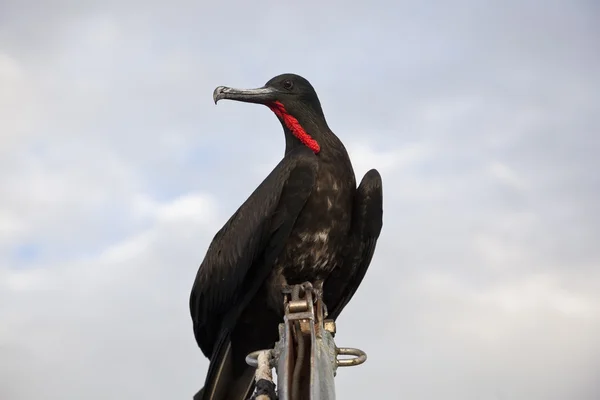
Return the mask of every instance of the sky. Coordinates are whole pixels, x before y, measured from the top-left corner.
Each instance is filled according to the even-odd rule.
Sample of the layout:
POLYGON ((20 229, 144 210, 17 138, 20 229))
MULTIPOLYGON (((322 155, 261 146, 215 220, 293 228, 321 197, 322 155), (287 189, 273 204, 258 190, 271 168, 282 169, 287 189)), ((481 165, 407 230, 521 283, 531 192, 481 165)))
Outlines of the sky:
POLYGON ((412 1, 330 2, 102 0, 0 1, 0 400, 189 399, 202 386, 208 363, 194 342, 187 302, 193 279, 213 235, 284 155, 284 138, 279 122, 266 107, 232 102, 212 103, 215 86, 258 87, 279 73, 294 72, 306 77, 316 88, 329 124, 348 148, 359 181, 369 168, 378 168, 384 181, 384 226, 373 262, 360 288, 338 321, 337 345, 365 349, 369 358, 363 366, 338 370, 336 381, 337 398, 352 400, 376 396, 412 400, 596 400, 600 398, 600 121, 600 7, 596 1, 412 1))

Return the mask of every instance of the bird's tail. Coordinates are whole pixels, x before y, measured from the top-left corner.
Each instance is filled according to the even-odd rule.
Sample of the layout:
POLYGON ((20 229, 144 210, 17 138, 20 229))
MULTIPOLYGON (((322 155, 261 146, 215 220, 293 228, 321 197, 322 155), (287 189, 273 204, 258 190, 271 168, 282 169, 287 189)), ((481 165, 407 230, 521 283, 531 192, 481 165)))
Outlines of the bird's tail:
POLYGON ((234 358, 230 332, 222 332, 219 339, 214 348, 206 378, 204 387, 192 398, 195 400, 247 400, 251 395, 254 390, 254 369, 245 363, 245 355, 239 360, 239 356, 234 358))

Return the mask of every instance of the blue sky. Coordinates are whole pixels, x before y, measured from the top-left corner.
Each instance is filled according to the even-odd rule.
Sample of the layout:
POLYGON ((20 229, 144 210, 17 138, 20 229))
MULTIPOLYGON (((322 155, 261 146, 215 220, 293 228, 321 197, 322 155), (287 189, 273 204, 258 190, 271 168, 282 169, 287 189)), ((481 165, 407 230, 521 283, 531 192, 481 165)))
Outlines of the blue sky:
POLYGON ((318 92, 330 126, 347 145, 359 180, 369 168, 379 168, 384 181, 384 228, 374 260, 362 286, 338 322, 337 345, 363 348, 370 357, 362 367, 340 370, 336 379, 339 399, 363 399, 375 389, 390 398, 467 400, 590 400, 599 398, 600 336, 600 174, 600 84, 599 7, 590 1, 386 2, 237 2, 56 0, 43 2, 0 1, 0 333, 0 398, 13 400, 46 399, 146 399, 189 398, 202 384, 208 363, 194 343, 187 301, 196 270, 213 235, 283 155, 284 141, 279 123, 266 107, 228 102, 212 104, 215 86, 258 87, 278 73, 295 72, 310 80, 318 92))

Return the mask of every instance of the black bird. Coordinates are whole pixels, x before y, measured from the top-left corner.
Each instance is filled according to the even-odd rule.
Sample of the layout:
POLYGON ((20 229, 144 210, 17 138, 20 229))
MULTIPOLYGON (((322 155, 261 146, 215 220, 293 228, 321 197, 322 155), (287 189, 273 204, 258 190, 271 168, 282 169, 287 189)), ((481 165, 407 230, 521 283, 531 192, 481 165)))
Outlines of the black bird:
POLYGON ((253 370, 245 362, 246 355, 255 350, 271 348, 278 339, 278 325, 283 315, 283 287, 306 282, 324 281, 323 294, 331 318, 335 319, 350 300, 361 282, 371 261, 382 226, 382 181, 377 169, 368 171, 357 189, 353 168, 344 145, 328 126, 315 90, 307 80, 295 74, 283 74, 269 80, 264 87, 256 89, 237 89, 221 86, 216 88, 213 95, 215 102, 226 99, 265 105, 273 111, 282 124, 286 143, 285 154, 282 160, 215 236, 198 271, 190 296, 190 308, 196 342, 210 362, 204 388, 193 398, 207 400, 246 400, 254 389, 253 370))

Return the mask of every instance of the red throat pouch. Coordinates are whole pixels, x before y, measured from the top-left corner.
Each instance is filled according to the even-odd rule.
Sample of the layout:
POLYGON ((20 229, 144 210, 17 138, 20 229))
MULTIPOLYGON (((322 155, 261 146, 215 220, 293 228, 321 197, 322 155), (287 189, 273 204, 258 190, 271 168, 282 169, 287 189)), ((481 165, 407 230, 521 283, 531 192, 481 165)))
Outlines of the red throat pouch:
POLYGON ((320 149, 320 145, 306 132, 297 119, 287 112, 284 105, 280 101, 276 101, 268 105, 268 106, 278 117, 282 119, 285 125, 294 135, 297 138, 305 145, 312 150, 315 154, 319 153, 320 149))

